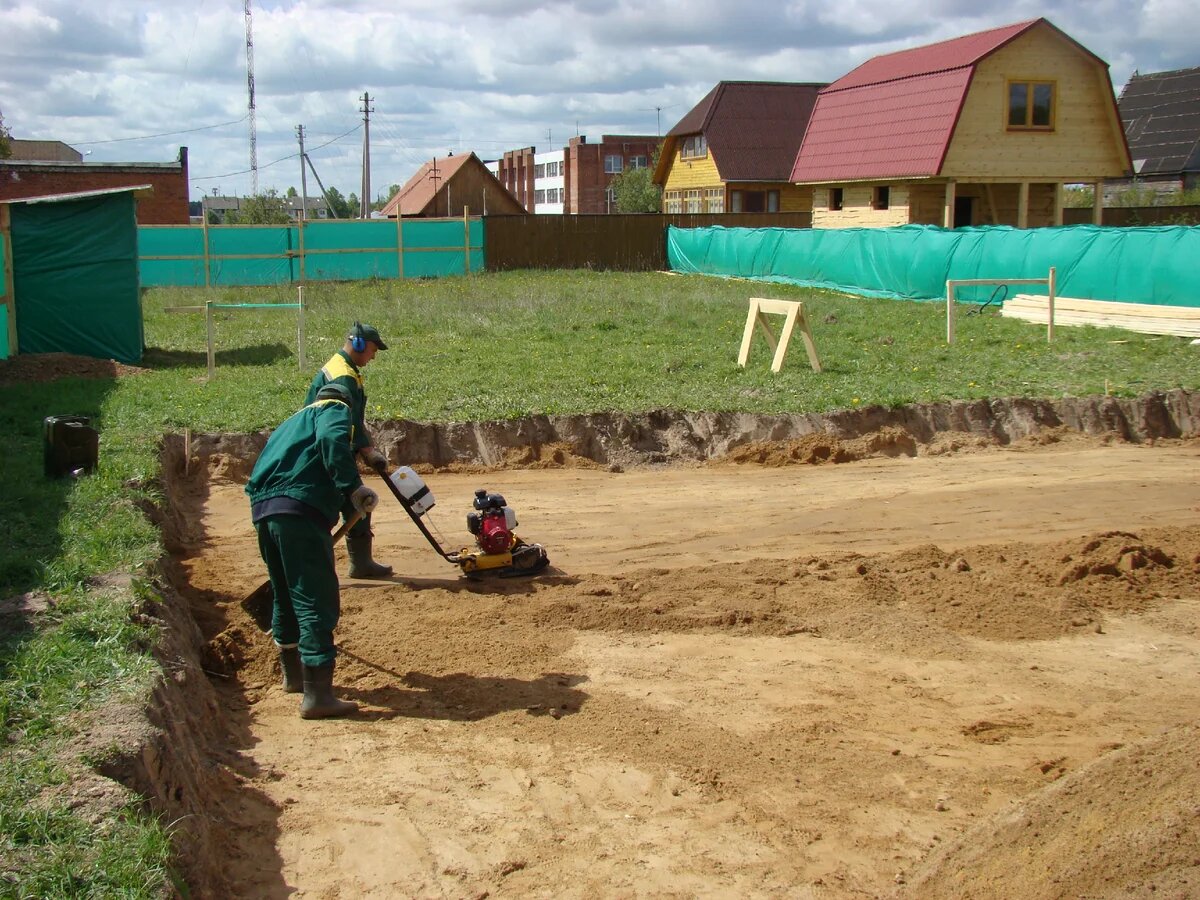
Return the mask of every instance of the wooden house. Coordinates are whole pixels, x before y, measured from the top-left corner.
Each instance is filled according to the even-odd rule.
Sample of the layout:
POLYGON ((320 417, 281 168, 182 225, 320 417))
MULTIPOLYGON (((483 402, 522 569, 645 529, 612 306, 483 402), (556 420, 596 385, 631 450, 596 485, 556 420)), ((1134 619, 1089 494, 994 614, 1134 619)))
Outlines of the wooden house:
MULTIPOLYGON (((913 223, 954 227, 999 224, 1024 228, 1062 224, 1062 185, 1080 182, 1101 186, 1105 178, 1125 175, 1132 167, 1106 63, 1044 19, 1040 18, 871 59, 821 91, 793 168, 792 180, 814 189, 813 228, 892 226, 913 223)), ((1095 204, 1094 220, 1099 224, 1102 204, 1095 204)))
POLYGON ((385 217, 461 217, 465 211, 472 216, 525 214, 525 209, 473 152, 434 159, 424 164, 387 203, 381 212, 385 217))
POLYGON ((1136 72, 1122 90, 1118 104, 1132 158, 1134 179, 1122 182, 1108 182, 1108 192, 1136 186, 1167 194, 1200 187, 1200 67, 1194 68, 1141 75, 1136 72))
POLYGON ((675 125, 664 139, 653 179, 663 190, 663 212, 670 213, 808 212, 812 205, 812 192, 791 183, 791 170, 821 83, 721 82, 675 125))

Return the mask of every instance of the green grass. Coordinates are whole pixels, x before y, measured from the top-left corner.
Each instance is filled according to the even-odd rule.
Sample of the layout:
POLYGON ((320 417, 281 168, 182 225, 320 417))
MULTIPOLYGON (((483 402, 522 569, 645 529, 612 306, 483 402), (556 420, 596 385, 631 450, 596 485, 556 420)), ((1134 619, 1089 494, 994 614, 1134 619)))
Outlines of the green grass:
POLYGON ((140 510, 158 501, 158 445, 164 432, 249 431, 273 427, 298 408, 312 374, 338 347, 354 318, 376 324, 391 347, 366 369, 369 418, 459 421, 511 418, 537 413, 638 412, 661 408, 769 413, 819 412, 859 406, 1011 396, 1138 395, 1152 390, 1200 386, 1197 350, 1184 339, 1062 327, 1049 345, 1042 327, 959 306, 955 346, 946 346, 943 305, 867 299, 743 281, 647 274, 568 272, 516 272, 439 280, 308 286, 306 290, 307 367, 297 368, 294 310, 217 311, 215 378, 207 381, 204 316, 165 310, 205 302, 295 302, 295 287, 150 290, 145 297, 146 373, 107 381, 68 379, 2 391, 0 425, 6 437, 0 469, 0 510, 9 536, 0 548, 0 598, 37 590, 53 595, 55 607, 28 622, 6 617, 0 637, 0 897, 82 896, 150 897, 170 886, 169 843, 161 822, 131 807, 97 830, 53 798, 63 775, 61 748, 90 712, 116 696, 143 696, 155 671, 147 650, 154 637, 131 616, 148 588, 98 596, 85 590, 90 577, 115 570, 144 577, 162 552, 159 536, 140 510), (750 295, 804 300, 825 372, 811 373, 798 336, 782 373, 771 375, 769 350, 759 337, 746 370, 735 364, 750 295), (44 416, 87 414, 101 433, 101 471, 79 481, 49 481, 42 476, 41 424, 44 416))

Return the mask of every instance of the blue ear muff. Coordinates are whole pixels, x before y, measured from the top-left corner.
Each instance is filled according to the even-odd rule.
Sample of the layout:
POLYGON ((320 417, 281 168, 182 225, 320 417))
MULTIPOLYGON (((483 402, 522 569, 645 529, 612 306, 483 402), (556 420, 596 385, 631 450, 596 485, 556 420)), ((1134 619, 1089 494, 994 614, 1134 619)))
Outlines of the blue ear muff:
POLYGON ((361 323, 356 322, 352 332, 349 337, 350 345, 353 351, 360 353, 366 351, 366 340, 363 336, 361 323))

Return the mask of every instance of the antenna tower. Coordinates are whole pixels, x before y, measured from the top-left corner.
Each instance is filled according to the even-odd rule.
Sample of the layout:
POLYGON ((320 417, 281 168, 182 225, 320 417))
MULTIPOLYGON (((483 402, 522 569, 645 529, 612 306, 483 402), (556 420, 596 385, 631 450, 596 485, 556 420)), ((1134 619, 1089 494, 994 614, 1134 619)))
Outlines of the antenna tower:
POLYGON ((252 194, 256 196, 259 190, 258 185, 258 173, 257 160, 255 94, 253 41, 252 30, 252 11, 251 0, 244 0, 245 32, 248 96, 248 113, 250 140, 250 162, 252 189, 252 194))

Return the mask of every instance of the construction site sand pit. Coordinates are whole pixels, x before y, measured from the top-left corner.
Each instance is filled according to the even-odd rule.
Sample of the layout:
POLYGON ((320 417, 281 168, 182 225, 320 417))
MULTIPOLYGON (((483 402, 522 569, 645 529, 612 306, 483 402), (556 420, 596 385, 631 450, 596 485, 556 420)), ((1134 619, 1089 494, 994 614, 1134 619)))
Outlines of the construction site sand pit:
POLYGON ((346 720, 304 721, 279 685, 274 649, 238 605, 264 578, 242 486, 250 462, 219 450, 191 460, 169 490, 184 521, 175 549, 182 586, 202 630, 220 720, 205 808, 213 824, 206 879, 215 895, 247 897, 1197 897, 1200 887, 1200 447, 1195 438, 1144 444, 1083 437, 982 448, 967 440, 900 449, 823 466, 838 454, 767 443, 719 461, 650 467, 603 466, 565 452, 495 467, 426 470, 438 503, 428 516, 451 549, 468 542, 465 519, 476 487, 502 492, 519 515, 521 537, 547 546, 552 566, 532 579, 469 580, 435 553, 387 493, 374 519, 376 557, 397 567, 390 581, 343 580, 337 688, 361 710, 346 720))

